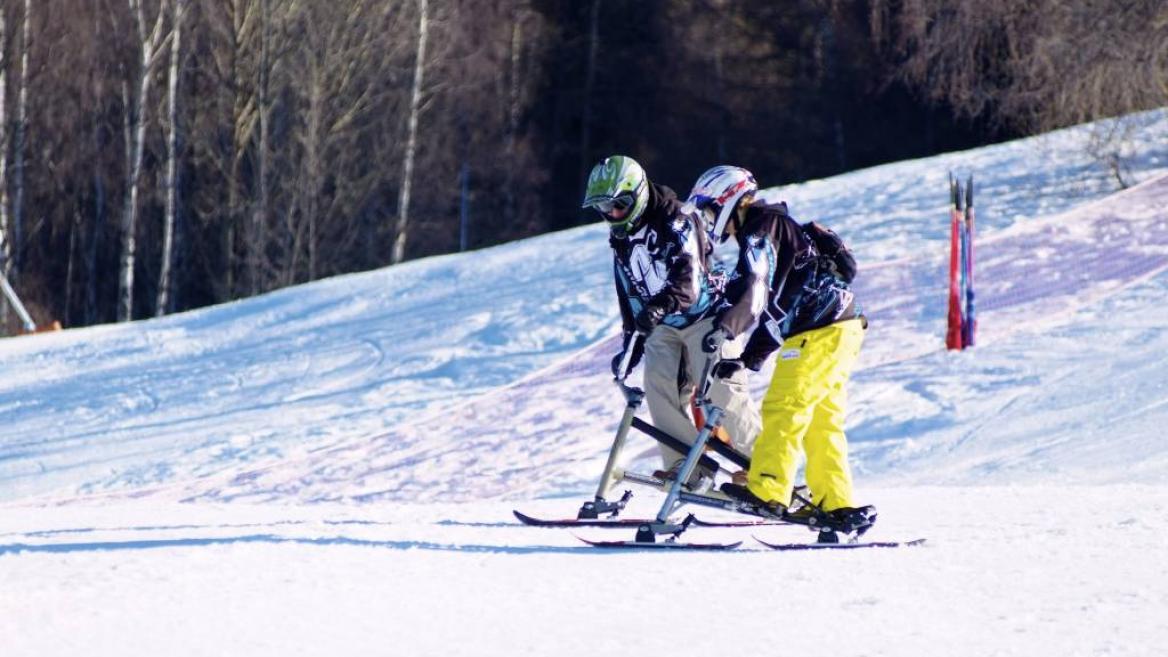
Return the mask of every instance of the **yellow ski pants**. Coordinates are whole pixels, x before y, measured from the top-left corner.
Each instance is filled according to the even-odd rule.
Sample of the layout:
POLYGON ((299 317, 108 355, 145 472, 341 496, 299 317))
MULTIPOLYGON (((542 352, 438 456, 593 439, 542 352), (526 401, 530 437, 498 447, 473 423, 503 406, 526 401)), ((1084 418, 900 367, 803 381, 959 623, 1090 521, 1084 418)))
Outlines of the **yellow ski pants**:
POLYGON ((851 474, 847 459, 847 445, 844 429, 847 397, 846 385, 862 345, 864 329, 860 318, 805 332, 788 338, 779 349, 772 380, 761 405, 762 430, 755 444, 748 476, 748 489, 762 499, 789 505, 802 452, 806 454, 806 480, 816 503, 827 511, 854 506, 851 474))

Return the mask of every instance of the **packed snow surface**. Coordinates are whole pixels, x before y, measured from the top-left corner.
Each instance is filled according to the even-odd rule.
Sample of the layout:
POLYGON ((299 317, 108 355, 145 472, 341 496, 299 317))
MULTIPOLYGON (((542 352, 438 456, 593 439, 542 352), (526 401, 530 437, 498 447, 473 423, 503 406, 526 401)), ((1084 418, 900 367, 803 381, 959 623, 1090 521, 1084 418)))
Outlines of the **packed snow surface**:
MULTIPOLYGON (((1128 117, 1138 129, 1124 156, 1136 185, 1124 190, 1083 152, 1093 126, 770 190, 802 220, 819 219, 849 240, 861 264, 856 291, 872 323, 852 385, 848 428, 858 496, 881 509, 871 540, 929 539, 921 548, 775 553, 755 541, 812 542, 812 535, 798 527, 695 528, 683 536, 692 541, 743 541, 733 552, 598 551, 575 538, 632 538, 632 529, 532 529, 514 521, 512 508, 543 517, 568 517, 593 496, 624 403, 607 372, 619 331, 605 228, 596 224, 476 252, 421 260, 160 319, 0 340, 0 655, 589 655, 605 654, 978 655, 1162 655, 1168 640, 1168 462, 1168 112, 1128 117), (944 351, 949 171, 976 182, 978 344, 965 352, 944 351)), ((631 471, 658 466, 654 443, 635 434, 622 459, 631 471)), ((630 486, 635 495, 624 517, 651 517, 659 511, 660 492, 630 486)), ((766 388, 769 370, 753 381, 756 396, 766 388)))

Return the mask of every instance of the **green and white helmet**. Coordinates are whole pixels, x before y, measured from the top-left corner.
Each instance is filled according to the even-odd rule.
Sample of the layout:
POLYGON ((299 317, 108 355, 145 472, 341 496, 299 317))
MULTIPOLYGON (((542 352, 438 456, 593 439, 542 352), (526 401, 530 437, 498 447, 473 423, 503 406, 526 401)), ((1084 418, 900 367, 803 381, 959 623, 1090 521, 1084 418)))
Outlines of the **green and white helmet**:
POLYGON ((616 155, 604 159, 593 168, 587 182, 584 200, 582 207, 595 209, 608 223, 613 234, 621 236, 634 231, 648 204, 649 193, 647 177, 642 167, 631 157, 616 155), (614 218, 613 211, 624 213, 614 218))

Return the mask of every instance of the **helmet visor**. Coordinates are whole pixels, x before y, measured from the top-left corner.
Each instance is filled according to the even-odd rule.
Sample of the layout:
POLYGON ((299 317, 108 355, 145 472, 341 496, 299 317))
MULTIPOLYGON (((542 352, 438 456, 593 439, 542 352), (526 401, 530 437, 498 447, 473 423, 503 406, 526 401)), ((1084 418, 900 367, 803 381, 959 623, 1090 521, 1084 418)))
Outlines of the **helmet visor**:
POLYGON ((590 207, 596 210, 605 216, 606 220, 610 222, 623 222, 625 218, 623 214, 627 212, 634 205, 636 198, 634 194, 630 192, 626 192, 613 197, 598 197, 590 200, 586 203, 586 207, 590 207), (613 212, 622 213, 620 217, 612 217, 613 212))

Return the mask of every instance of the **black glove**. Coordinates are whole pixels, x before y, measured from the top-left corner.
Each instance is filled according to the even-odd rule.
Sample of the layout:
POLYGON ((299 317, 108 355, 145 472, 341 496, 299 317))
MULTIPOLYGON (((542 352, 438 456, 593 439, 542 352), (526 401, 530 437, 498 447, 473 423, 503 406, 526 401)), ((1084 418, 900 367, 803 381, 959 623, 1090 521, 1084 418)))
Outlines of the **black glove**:
MULTIPOLYGON (((639 363, 643 354, 643 338, 637 342, 631 355, 628 367, 624 373, 627 376, 639 363)), ((621 374, 619 370, 625 356, 625 350, 621 350, 613 359, 611 363, 611 370, 614 377, 619 378, 621 374)), ((625 343, 628 344, 628 339, 625 343)))
POLYGON ((706 353, 713 353, 719 350, 723 343, 730 338, 728 331, 720 327, 716 327, 703 337, 702 344, 702 350, 706 353))
POLYGON ((638 330, 646 336, 659 324, 666 314, 666 310, 660 306, 651 304, 645 306, 635 319, 635 324, 638 330))
POLYGON ((715 365, 712 371, 714 377, 720 379, 729 379, 744 368, 744 364, 739 360, 722 360, 715 365))

